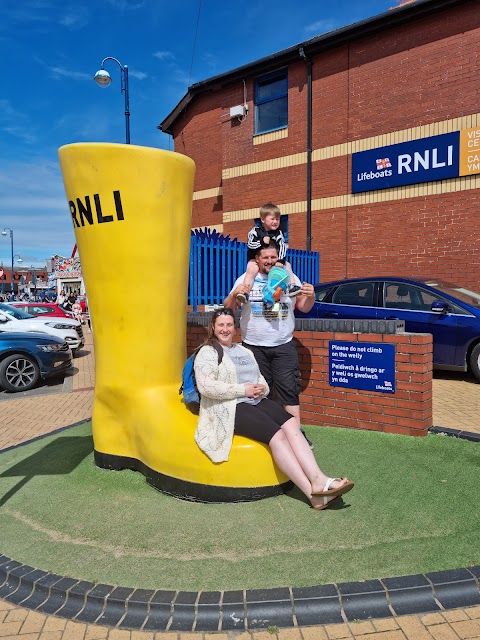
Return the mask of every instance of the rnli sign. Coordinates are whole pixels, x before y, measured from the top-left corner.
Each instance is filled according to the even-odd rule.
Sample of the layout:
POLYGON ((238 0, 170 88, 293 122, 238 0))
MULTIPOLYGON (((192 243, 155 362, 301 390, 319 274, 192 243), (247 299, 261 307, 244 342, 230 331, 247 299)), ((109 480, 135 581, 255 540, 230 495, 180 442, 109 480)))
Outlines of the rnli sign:
POLYGON ((355 193, 439 180, 473 174, 480 173, 480 127, 430 137, 352 154, 352 192, 355 193))

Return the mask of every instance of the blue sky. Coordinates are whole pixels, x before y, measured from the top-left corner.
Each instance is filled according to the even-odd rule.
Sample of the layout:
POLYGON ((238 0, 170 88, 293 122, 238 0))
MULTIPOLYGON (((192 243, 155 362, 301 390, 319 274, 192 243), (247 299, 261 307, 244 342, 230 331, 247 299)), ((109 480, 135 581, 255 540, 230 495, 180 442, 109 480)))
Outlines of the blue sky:
MULTIPOLYGON (((182 0, 168 3, 158 0, 1 0, 0 55, 3 76, 0 91, 0 231, 7 227, 14 230, 14 251, 22 257, 25 265, 41 265, 55 253, 70 256, 75 241, 58 162, 57 149, 64 144, 87 141, 125 142, 124 98, 120 91, 120 70, 113 61, 105 64, 113 83, 107 89, 100 89, 92 79, 104 58, 110 55, 129 67, 131 143, 167 149, 172 148, 172 139, 155 128, 183 97, 189 85, 271 54, 320 34, 384 12, 397 4, 397 0, 248 0, 243 3, 223 0, 198 0, 182 0), (195 52, 192 58, 199 7, 200 11, 195 52)), ((0 236, 0 262, 10 266, 10 237, 0 236)))

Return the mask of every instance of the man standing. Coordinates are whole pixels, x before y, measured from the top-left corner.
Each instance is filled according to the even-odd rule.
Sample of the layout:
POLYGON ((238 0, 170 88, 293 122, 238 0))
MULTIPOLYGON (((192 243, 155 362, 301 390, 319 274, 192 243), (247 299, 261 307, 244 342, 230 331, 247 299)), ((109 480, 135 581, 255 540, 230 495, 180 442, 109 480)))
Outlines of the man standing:
MULTIPOLYGON (((258 265, 259 272, 250 291, 248 301, 243 306, 240 323, 243 345, 253 351, 261 372, 270 386, 275 388, 275 398, 290 413, 295 417, 300 427, 300 408, 299 404, 300 380, 297 349, 293 337, 295 322, 294 312, 295 308, 303 312, 310 311, 316 299, 313 285, 301 282, 295 275, 295 283, 302 288, 296 299, 283 294, 280 299, 279 309, 265 307, 263 303, 263 290, 268 281, 268 273, 278 260, 278 255, 276 245, 257 250, 255 259, 258 265)), ((237 299, 237 294, 248 293, 243 274, 236 281, 224 304, 225 308, 238 309, 240 305, 237 299)))

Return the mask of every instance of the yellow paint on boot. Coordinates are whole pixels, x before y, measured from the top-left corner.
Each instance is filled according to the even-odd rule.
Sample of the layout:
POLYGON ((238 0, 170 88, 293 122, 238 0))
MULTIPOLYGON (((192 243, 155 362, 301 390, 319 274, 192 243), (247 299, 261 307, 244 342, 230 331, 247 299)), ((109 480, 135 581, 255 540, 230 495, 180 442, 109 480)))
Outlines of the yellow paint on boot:
POLYGON ((260 487, 277 485, 288 480, 274 465, 268 447, 241 437, 235 437, 229 461, 215 465, 200 451, 193 438, 197 420, 182 404, 178 391, 181 381, 181 371, 186 358, 186 319, 192 197, 195 168, 193 161, 184 155, 146 147, 104 143, 84 143, 64 146, 58 151, 85 282, 94 333, 96 376, 93 416, 94 449, 101 453, 140 460, 153 470, 171 477, 195 483, 228 487, 260 487))

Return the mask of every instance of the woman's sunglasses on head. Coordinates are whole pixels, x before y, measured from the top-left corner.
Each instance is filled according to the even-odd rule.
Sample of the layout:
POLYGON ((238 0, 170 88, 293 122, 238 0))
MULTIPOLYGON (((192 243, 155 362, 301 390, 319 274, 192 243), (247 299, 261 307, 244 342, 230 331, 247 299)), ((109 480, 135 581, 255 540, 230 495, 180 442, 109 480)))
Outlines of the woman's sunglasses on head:
POLYGON ((213 315, 214 320, 222 315, 227 315, 233 317, 234 317, 234 312, 230 309, 226 308, 228 309, 220 309, 214 312, 213 315))

